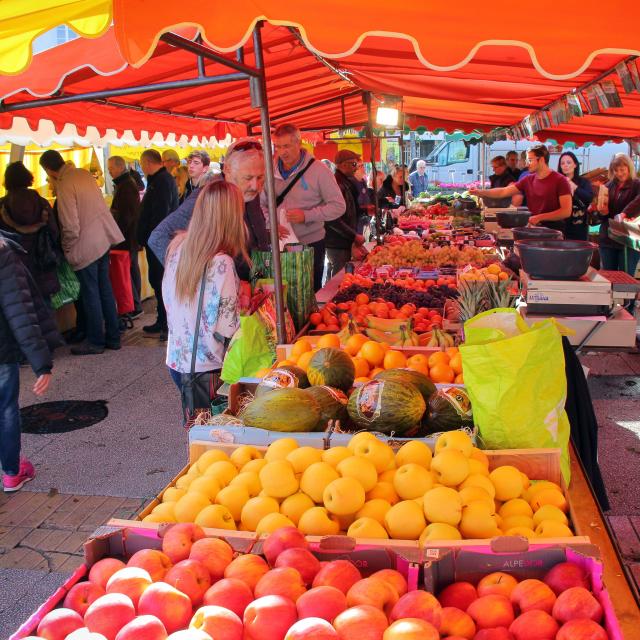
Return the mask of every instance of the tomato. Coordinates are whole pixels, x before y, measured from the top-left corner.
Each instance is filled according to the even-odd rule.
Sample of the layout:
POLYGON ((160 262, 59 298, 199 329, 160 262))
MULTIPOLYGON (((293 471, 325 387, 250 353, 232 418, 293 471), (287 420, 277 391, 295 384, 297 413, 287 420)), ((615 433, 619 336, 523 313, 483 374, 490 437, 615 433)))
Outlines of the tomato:
POLYGON ((310 315, 310 321, 312 325, 318 326, 322 321, 322 317, 321 313, 317 312, 315 312, 310 315))

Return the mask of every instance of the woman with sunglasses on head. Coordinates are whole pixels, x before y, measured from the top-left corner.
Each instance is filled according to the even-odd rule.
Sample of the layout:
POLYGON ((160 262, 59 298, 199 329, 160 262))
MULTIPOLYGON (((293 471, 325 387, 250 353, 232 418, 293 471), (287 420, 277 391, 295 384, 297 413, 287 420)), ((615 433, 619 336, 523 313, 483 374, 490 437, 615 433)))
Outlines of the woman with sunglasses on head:
POLYGON ((219 386, 219 376, 228 342, 239 326, 239 282, 234 263, 235 256, 242 255, 248 260, 246 249, 246 233, 243 217, 243 199, 241 191, 234 185, 219 179, 203 187, 199 193, 187 231, 179 232, 171 242, 167 253, 163 283, 163 297, 167 313, 168 329, 167 363, 173 380, 182 392, 188 383, 194 357, 194 373, 211 373, 210 388, 216 391, 219 386), (194 355, 194 341, 197 326, 197 347, 194 355))
POLYGON ((580 164, 574 153, 566 151, 560 155, 558 166, 558 172, 565 176, 569 182, 572 195, 572 215, 566 219, 563 232, 565 239, 578 240, 588 240, 588 219, 587 210, 593 199, 593 190, 590 181, 580 176, 580 164))

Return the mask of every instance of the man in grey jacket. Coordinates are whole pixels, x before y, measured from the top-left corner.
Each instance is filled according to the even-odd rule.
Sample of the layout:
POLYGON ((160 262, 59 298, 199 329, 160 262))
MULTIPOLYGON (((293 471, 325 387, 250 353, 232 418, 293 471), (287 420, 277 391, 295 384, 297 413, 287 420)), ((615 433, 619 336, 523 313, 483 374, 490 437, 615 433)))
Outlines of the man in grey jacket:
MULTIPOLYGON (((316 162, 313 157, 302 148, 300 130, 294 124, 284 124, 277 127, 273 134, 274 146, 276 157, 274 170, 276 195, 281 196, 292 183, 293 185, 278 205, 279 211, 283 206, 286 211, 286 217, 299 241, 303 244, 314 249, 314 291, 318 291, 322 285, 325 255, 325 223, 339 218, 344 214, 346 206, 343 196, 331 171, 321 162, 316 162)), ((267 207, 266 196, 263 192, 262 199, 263 210, 267 207)))

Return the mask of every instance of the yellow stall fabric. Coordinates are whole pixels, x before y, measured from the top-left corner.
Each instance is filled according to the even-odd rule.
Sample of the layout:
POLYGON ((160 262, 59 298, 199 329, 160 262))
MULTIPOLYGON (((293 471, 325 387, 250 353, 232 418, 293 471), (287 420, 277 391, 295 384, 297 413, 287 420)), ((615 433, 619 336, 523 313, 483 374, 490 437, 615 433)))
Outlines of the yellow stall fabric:
POLYGON ((33 40, 56 26, 65 24, 83 37, 99 37, 109 28, 112 18, 112 0, 1 0, 0 5, 0 23, 2 27, 2 38, 0 38, 0 73, 8 75, 18 74, 26 69, 31 61, 33 40))

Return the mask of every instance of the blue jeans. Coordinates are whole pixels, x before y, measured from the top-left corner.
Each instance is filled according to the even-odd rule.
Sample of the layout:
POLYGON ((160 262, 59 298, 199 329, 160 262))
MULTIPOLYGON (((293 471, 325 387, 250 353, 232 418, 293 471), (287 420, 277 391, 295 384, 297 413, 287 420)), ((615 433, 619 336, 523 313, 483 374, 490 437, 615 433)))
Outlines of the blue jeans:
POLYGON ((177 387, 180 392, 181 390, 181 373, 177 371, 172 369, 171 367, 167 367, 171 377, 173 381, 177 387))
POLYGON ((616 270, 625 272, 634 277, 640 256, 640 252, 620 244, 619 247, 606 246, 600 245, 599 249, 602 263, 603 270, 616 270), (626 254, 626 269, 625 266, 625 252, 626 254))
POLYGON ((17 475, 19 471, 19 463, 21 443, 21 431, 19 407, 18 401, 19 395, 19 365, 15 362, 10 364, 0 364, 0 460, 2 468, 7 475, 17 475))
POLYGON ((86 267, 75 272, 81 285, 80 294, 83 307, 87 339, 90 345, 102 348, 106 345, 120 345, 120 332, 115 300, 109 276, 109 252, 86 267))

